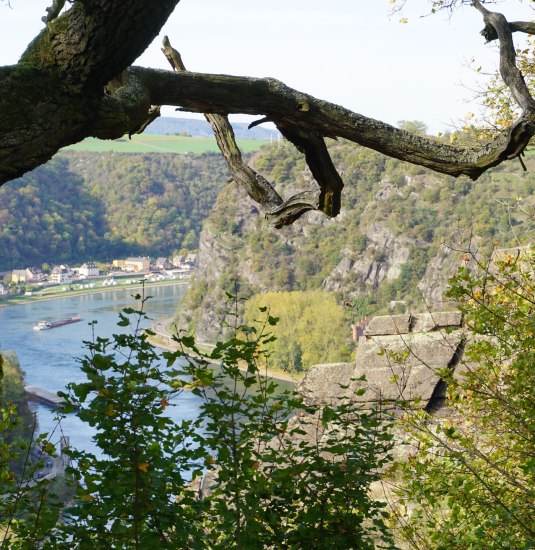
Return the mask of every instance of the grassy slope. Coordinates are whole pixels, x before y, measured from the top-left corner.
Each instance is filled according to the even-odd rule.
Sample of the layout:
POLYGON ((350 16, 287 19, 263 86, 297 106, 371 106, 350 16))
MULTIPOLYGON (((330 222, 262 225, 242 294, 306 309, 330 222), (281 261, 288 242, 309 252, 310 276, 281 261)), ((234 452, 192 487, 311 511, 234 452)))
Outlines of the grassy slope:
MULTIPOLYGON (((67 146, 65 150, 96 152, 102 152, 113 151, 123 153, 151 153, 160 152, 164 153, 199 154, 206 152, 217 152, 218 149, 215 138, 208 138, 177 136, 173 135, 140 134, 134 135, 130 139, 126 136, 117 140, 101 140, 94 138, 88 138, 77 144, 67 146)), ((243 152, 255 151, 268 142, 262 140, 238 140, 238 145, 243 152)))

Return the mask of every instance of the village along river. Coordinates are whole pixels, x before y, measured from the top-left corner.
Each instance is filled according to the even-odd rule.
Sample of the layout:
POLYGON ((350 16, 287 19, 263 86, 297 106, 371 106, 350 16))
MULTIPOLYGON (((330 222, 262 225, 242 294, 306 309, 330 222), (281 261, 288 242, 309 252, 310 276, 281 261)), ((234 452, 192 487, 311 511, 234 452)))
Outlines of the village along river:
MULTIPOLYGON (((95 334, 104 338, 126 330, 117 326, 119 312, 125 307, 137 307, 133 297, 140 289, 124 289, 67 298, 9 306, 0 308, 0 349, 16 351, 21 366, 25 373, 25 384, 38 386, 53 392, 64 389, 68 382, 81 382, 85 380, 77 359, 88 353, 82 342, 92 340, 91 321, 96 321, 95 334), (78 314, 83 321, 47 330, 33 330, 33 325, 42 320, 56 320, 65 319, 78 314)), ((145 292, 152 297, 146 304, 146 309, 152 320, 172 317, 188 285, 183 284, 148 287, 145 292)), ((70 437, 70 444, 80 449, 95 451, 91 439, 94 429, 79 421, 75 414, 70 414, 60 423, 63 434, 70 437)), ((181 395, 178 405, 167 409, 175 420, 194 418, 199 414, 200 399, 187 392, 181 395)), ((32 403, 32 409, 37 415, 39 433, 52 432, 56 426, 54 413, 46 406, 32 403)), ((57 428, 50 440, 56 444, 62 434, 57 428)))

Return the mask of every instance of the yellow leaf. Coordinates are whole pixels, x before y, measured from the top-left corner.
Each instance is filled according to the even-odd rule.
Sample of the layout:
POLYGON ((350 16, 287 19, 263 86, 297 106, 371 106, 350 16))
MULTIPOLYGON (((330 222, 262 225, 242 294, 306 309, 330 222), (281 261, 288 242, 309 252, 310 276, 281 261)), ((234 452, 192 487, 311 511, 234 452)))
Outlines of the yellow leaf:
POLYGON ((107 416, 113 416, 116 414, 114 408, 113 404, 110 403, 108 406, 106 413, 107 416))
POLYGON ((147 462, 138 464, 138 469, 143 472, 145 473, 147 472, 149 467, 149 463, 145 463, 147 462))
POLYGON ((163 410, 165 410, 166 407, 169 406, 169 402, 167 397, 165 395, 161 400, 161 405, 163 410))
POLYGON ((408 18, 402 17, 404 18, 400 18, 399 22, 403 24, 409 23, 408 22, 408 18))

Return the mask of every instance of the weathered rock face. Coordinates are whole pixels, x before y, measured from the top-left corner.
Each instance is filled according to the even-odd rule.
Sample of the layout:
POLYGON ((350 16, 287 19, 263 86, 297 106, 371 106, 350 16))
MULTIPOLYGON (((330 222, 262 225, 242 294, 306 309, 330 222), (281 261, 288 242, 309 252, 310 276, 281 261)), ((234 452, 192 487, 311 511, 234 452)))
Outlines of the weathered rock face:
MULTIPOLYGON (((201 339, 212 340, 221 336, 220 320, 225 319, 225 293, 235 291, 232 283, 237 277, 240 299, 265 290, 281 291, 322 289, 335 292, 342 303, 354 303, 360 315, 448 308, 449 304, 443 300, 443 294, 458 264, 459 252, 440 243, 458 243, 469 236, 471 245, 479 239, 488 242, 491 229, 493 238, 501 239, 498 213, 480 203, 482 193, 464 181, 442 178, 383 157, 365 149, 339 141, 328 145, 333 159, 344 179, 343 209, 336 218, 328 219, 320 214, 309 212, 289 227, 278 230, 271 229, 260 211, 233 182, 223 189, 211 214, 205 222, 200 244, 199 265, 179 314, 183 325, 189 325, 201 339)), ((258 171, 277 184, 277 191, 286 198, 303 189, 316 188, 301 156, 291 147, 271 147, 256 154, 251 163, 258 171)), ((511 181, 522 185, 521 180, 511 174, 511 181)))
POLYGON ((350 279, 358 286, 366 285, 375 288, 385 281, 389 282, 398 278, 401 273, 401 266, 407 263, 411 249, 416 244, 413 240, 402 237, 397 237, 386 227, 379 223, 374 223, 366 227, 366 248, 361 252, 356 253, 349 248, 344 249, 341 261, 324 281, 323 286, 326 290, 339 291, 347 285, 347 280, 350 279))
MULTIPOLYGON (((220 195, 213 216, 205 222, 200 237, 199 252, 197 258, 197 267, 185 299, 178 311, 178 324, 180 328, 193 328, 198 340, 204 342, 214 342, 225 337, 222 325, 235 323, 234 312, 229 313, 227 292, 233 294, 235 280, 240 299, 246 298, 252 294, 269 290, 281 291, 298 289, 299 268, 296 259, 310 232, 326 225, 336 225, 341 219, 329 220, 321 214, 313 212, 307 213, 301 222, 279 230, 267 226, 254 203, 233 184, 229 184, 220 195), (267 247, 263 246, 262 240, 266 241, 267 247)), ((292 194, 291 186, 286 192, 292 194)))
POLYGON ((453 276, 458 266, 458 253, 450 248, 441 245, 436 255, 429 262, 425 273, 418 285, 418 289, 421 293, 428 307, 435 308, 441 308, 445 306, 443 296, 448 284, 448 280, 453 276))
POLYGON ((396 335, 375 336, 368 341, 367 345, 360 346, 354 376, 366 376, 366 384, 368 391, 359 400, 366 401, 395 401, 396 399, 411 400, 421 399, 422 406, 427 407, 440 380, 440 369, 446 368, 455 362, 462 339, 462 334, 458 331, 451 334, 444 334, 435 332, 407 334, 403 337, 396 335), (401 364, 397 364, 390 354, 397 354, 403 358, 401 364))
POLYGON ((307 402, 313 404, 319 404, 324 403, 329 404, 333 403, 339 398, 347 395, 347 391, 341 388, 341 386, 350 384, 351 379, 354 377, 355 365, 352 361, 351 363, 321 364, 310 367, 305 376, 298 387, 298 391, 305 397, 307 402))
POLYGON ((454 369, 461 359, 465 337, 462 327, 462 318, 460 312, 439 312, 410 315, 384 316, 371 319, 364 337, 359 342, 355 363, 316 365, 309 370, 298 389, 310 403, 317 404, 326 403, 333 404, 341 397, 364 403, 382 401, 393 402, 399 399, 417 402, 417 406, 430 410, 440 406, 445 394, 440 374, 441 369, 454 369), (367 388, 366 394, 358 395, 354 391, 361 387, 367 388))
MULTIPOLYGON (((383 316, 374 318, 370 321, 365 336, 360 339, 355 362, 318 365, 311 367, 298 387, 298 391, 309 405, 321 407, 325 405, 334 406, 349 402, 360 405, 365 409, 373 407, 381 401, 383 410, 389 415, 401 411, 396 405, 398 400, 409 401, 414 409, 422 408, 434 414, 433 421, 439 421, 452 412, 443 406, 446 387, 439 374, 442 369, 456 369, 461 359, 466 336, 462 326, 462 315, 458 312, 437 312, 411 315, 383 316), (368 389, 361 395, 355 391, 362 388, 368 389)), ((317 416, 299 415, 291 419, 291 428, 298 428, 299 438, 310 444, 322 445, 332 426, 323 427, 317 416)), ((394 427, 394 446, 390 452, 397 458, 406 457, 415 451, 401 427, 394 427)), ((385 499, 385 488, 381 482, 374 482, 371 487, 372 494, 379 499, 385 499)))
MULTIPOLYGON (((272 271, 277 269, 280 259, 272 254, 252 251, 247 239, 254 234, 259 235, 259 226, 263 221, 255 204, 238 189, 236 185, 231 183, 223 190, 217 201, 214 214, 204 223, 200 238, 197 266, 185 298, 179 309, 177 320, 180 328, 193 330, 199 342, 215 342, 225 337, 224 324, 233 324, 237 321, 233 315, 229 315, 230 308, 227 293, 233 294, 235 290, 234 282, 241 299, 254 293, 269 290, 289 290, 287 282, 283 280, 279 286, 273 284, 272 271)), ((301 228, 297 225, 278 231, 266 226, 265 231, 275 234, 281 245, 287 251, 299 246, 304 237, 301 228)))
MULTIPOLYGON (((342 230, 346 221, 343 213, 332 221, 317 213, 310 213, 297 223, 282 230, 274 230, 264 223, 255 205, 242 195, 233 184, 224 189, 216 207, 216 214, 205 223, 201 234, 196 273, 192 279, 191 288, 179 310, 179 326, 193 328, 199 341, 214 342, 222 337, 221 324, 229 321, 225 312, 226 292, 233 292, 231 281, 238 280, 241 297, 268 290, 299 290, 303 278, 303 269, 325 269, 329 262, 315 251, 314 264, 307 246, 311 237, 316 238, 324 232, 328 234, 342 230), (224 212, 226 220, 220 220, 224 212), (268 243, 263 248, 262 241, 268 243)), ((383 224, 376 222, 362 226, 366 246, 360 252, 350 243, 340 251, 341 258, 316 284, 326 290, 340 293, 350 300, 378 289, 383 285, 395 282, 399 278, 413 251, 420 244, 413 239, 397 236, 383 224)), ((443 291, 450 273, 443 262, 436 261, 436 270, 443 270, 444 274, 436 283, 426 282, 422 289, 427 304, 441 303, 443 291)), ((425 277, 429 280, 437 274, 433 271, 425 277)), ((304 288, 311 288, 307 282, 304 288)))

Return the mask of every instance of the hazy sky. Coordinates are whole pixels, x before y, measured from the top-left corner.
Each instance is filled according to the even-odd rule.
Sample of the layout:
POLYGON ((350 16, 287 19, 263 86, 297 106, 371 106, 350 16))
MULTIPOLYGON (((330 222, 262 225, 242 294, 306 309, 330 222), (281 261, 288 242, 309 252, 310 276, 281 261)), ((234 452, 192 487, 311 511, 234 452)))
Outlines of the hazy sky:
MULTIPOLYGON (((481 16, 474 8, 465 7, 450 18, 443 14, 421 18, 430 10, 426 0, 410 0, 402 16, 408 18, 408 24, 400 24, 400 14, 389 16, 389 0, 182 0, 161 33, 136 64, 169 69, 168 64, 160 50, 161 37, 167 33, 173 46, 180 51, 188 70, 254 76, 272 76, 299 90, 344 106, 362 114, 395 124, 399 120, 423 120, 433 132, 442 131, 469 111, 476 111, 472 89, 477 86, 476 76, 465 67, 470 59, 490 70, 498 64, 495 46, 486 45, 478 33, 483 26, 481 16)), ((43 26, 40 19, 51 0, 11 0, 11 9, 3 1, 0 5, 0 65, 15 63, 27 44, 43 26)), ((514 0, 506 0, 498 8, 511 20, 532 18, 533 13, 527 5, 514 0)), ((164 114, 175 114, 170 107, 164 114)))

